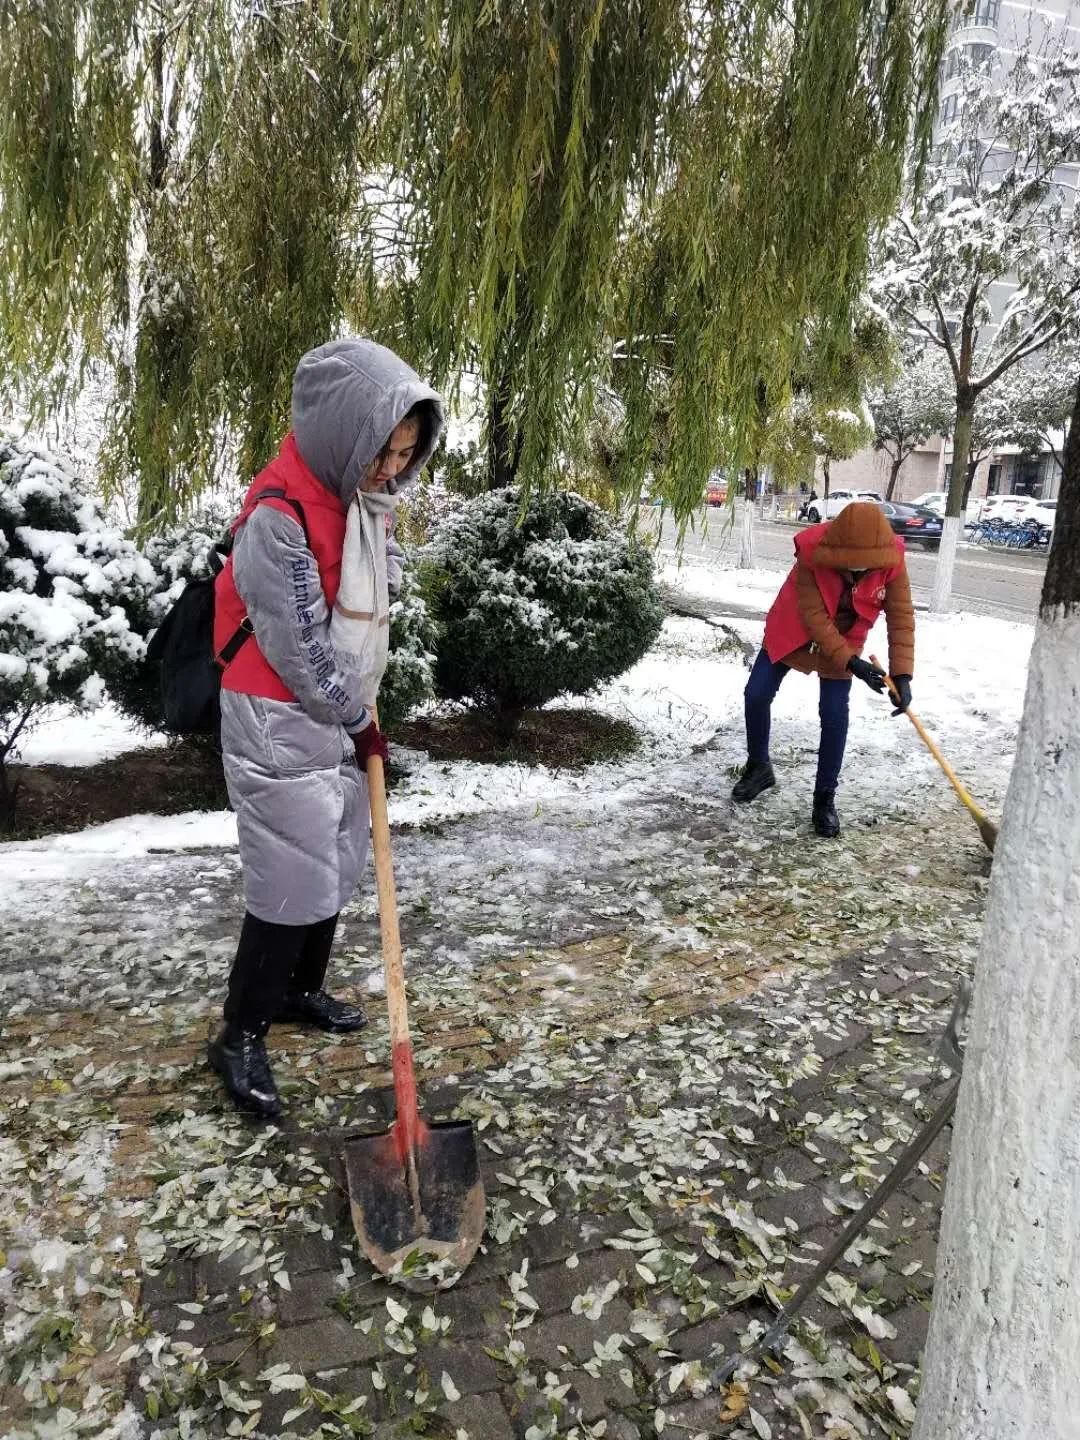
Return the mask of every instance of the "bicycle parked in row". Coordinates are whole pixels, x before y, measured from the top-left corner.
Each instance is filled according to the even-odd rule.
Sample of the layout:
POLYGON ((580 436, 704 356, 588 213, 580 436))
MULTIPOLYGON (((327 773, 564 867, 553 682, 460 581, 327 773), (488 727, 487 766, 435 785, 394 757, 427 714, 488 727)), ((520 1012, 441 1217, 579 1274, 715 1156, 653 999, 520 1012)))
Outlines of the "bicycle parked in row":
POLYGON ((965 536, 969 543, 990 548, 999 548, 1023 550, 1048 550, 1052 539, 1052 529, 1031 518, 1021 522, 1011 522, 998 516, 966 527, 965 536))

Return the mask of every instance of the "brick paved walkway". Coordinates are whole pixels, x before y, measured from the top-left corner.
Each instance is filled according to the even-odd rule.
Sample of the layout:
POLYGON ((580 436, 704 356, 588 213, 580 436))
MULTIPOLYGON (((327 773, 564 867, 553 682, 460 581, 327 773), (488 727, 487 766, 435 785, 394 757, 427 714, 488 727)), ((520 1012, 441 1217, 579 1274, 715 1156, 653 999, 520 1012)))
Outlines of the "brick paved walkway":
MULTIPOLYGON (((224 1111, 201 1057, 207 1021, 175 1020, 166 1006, 144 1019, 81 1012, 9 1023, 3 1038, 32 1063, 5 1083, 10 1113, 98 1127, 118 1139, 107 1188, 90 1207, 77 1191, 57 1228, 77 1226, 80 1209, 109 1214, 95 1247, 121 1237, 141 1263, 118 1267, 136 1321, 112 1342, 93 1294, 76 1313, 85 1354, 66 1352, 63 1373, 84 1383, 127 1366, 127 1396, 163 1426, 173 1404, 207 1434, 250 1433, 352 1433, 536 1437, 605 1420, 609 1436, 726 1432, 750 1414, 741 1391, 697 1395, 708 1369, 781 1299, 923 1112, 929 1050, 948 1010, 953 974, 899 947, 873 957, 854 953, 832 970, 797 978, 776 959, 642 948, 628 931, 515 957, 453 1009, 436 987, 422 988, 414 1014, 428 1114, 470 1113, 478 1119, 491 1217, 487 1246, 453 1290, 417 1296, 371 1276, 353 1241, 339 1150, 348 1132, 384 1125, 392 1107, 379 1006, 359 1043, 282 1030, 273 1041, 290 1118, 278 1131, 245 1127, 224 1111), (275 1217, 271 1234, 259 1233, 260 1182, 275 1217), (230 1200, 222 1174, 241 1180, 230 1200), (475 1022, 480 990, 487 1023, 475 1022)), ((811 1395, 829 1338, 838 1340, 854 1379, 878 1380, 881 1395, 909 1378, 924 1336, 940 1185, 940 1154, 902 1194, 846 1273, 872 1311, 876 1342, 853 1314, 858 1301, 841 1288, 812 1305, 802 1388, 811 1395)), ((798 1383, 763 1372, 748 1397, 772 1435, 798 1435, 798 1383)), ((13 1422, 20 1400, 13 1385, 4 1396, 13 1422)))

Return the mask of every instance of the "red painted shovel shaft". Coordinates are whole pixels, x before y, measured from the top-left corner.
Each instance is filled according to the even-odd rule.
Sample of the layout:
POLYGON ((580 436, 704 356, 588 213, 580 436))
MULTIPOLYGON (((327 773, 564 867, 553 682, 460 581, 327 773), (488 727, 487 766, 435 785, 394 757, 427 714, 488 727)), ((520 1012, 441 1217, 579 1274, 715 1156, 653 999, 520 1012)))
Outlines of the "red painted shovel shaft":
POLYGON ((393 1129, 400 1159, 404 1162, 408 1152, 414 1150, 420 1141, 423 1127, 419 1117, 416 1085, 411 1041, 407 1040, 402 1044, 393 1048, 393 1071, 397 1117, 393 1129))

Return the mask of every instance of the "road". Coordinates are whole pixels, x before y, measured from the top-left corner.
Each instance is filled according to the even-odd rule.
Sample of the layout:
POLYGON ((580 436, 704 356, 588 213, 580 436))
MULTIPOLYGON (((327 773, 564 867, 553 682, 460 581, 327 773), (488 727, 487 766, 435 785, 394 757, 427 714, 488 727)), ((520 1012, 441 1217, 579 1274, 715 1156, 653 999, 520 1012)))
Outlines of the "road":
MULTIPOLYGON (((1036 615, 1046 567, 1046 555, 1031 555, 1024 552, 994 552, 962 543, 958 551, 954 580, 955 607, 1014 620, 1032 621, 1036 615)), ((701 559, 733 564, 738 557, 741 514, 737 511, 729 529, 729 511, 714 509, 708 512, 708 524, 703 533, 700 520, 696 532, 687 531, 682 552, 686 560, 701 559)), ((795 529, 793 524, 755 521, 755 566, 783 569, 791 562, 795 529)), ((928 604, 937 556, 909 546, 907 552, 909 572, 916 604, 928 604)), ((676 527, 671 521, 665 521, 660 547, 664 553, 675 553, 676 527)))

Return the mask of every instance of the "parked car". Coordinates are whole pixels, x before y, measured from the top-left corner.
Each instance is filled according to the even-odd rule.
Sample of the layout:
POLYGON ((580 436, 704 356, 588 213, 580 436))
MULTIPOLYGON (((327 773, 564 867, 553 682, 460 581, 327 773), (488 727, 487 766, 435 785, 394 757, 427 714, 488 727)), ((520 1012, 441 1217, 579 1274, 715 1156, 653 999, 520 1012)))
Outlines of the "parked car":
POLYGON ((717 474, 709 478, 706 490, 706 505, 711 506, 722 506, 726 503, 728 494, 728 486, 726 478, 721 475, 717 474))
POLYGON ((1033 520, 1052 531, 1055 525, 1057 500, 1040 500, 1029 497, 1026 503, 1018 513, 1017 519, 1020 524, 1033 520))
MULTIPOLYGON (((940 491, 931 491, 923 494, 909 501, 898 502, 912 505, 934 511, 940 518, 944 518, 947 506, 948 492, 940 491)), ((981 502, 977 500, 969 500, 965 512, 965 524, 974 524, 979 518, 980 514, 981 502)))
POLYGON ((831 519, 848 505, 856 501, 880 504, 884 503, 880 494, 876 492, 838 489, 831 491, 827 501, 817 500, 807 508, 807 519, 811 525, 826 519, 831 519))
POLYGON ((1007 523, 1016 523, 1023 518, 1024 509, 1030 502, 1032 497, 1006 494, 991 496, 984 501, 978 515, 979 521, 1000 520, 1007 523))
POLYGON ((943 523, 940 515, 930 508, 902 502, 882 502, 881 507, 893 531, 907 541, 921 544, 928 549, 936 550, 940 545, 943 523))

